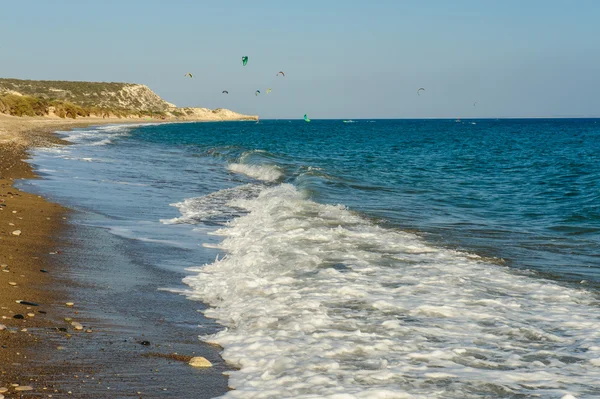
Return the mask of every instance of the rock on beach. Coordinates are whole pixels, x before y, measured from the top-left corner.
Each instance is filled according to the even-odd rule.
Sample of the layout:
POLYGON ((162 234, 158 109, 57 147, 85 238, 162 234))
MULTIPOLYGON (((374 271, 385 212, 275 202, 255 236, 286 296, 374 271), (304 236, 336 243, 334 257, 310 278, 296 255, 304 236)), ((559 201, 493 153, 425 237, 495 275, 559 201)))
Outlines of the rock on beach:
POLYGON ((212 363, 205 358, 200 356, 196 356, 198 357, 194 357, 189 361, 189 365, 193 367, 200 368, 209 368, 213 366, 212 363))

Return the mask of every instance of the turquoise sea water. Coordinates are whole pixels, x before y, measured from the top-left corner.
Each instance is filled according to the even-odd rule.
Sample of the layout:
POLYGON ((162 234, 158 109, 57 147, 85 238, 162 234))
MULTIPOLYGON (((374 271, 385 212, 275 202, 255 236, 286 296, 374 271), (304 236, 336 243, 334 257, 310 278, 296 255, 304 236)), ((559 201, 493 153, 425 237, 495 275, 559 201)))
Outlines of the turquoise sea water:
POLYGON ((597 291, 600 286, 600 125, 597 120, 440 120, 276 121, 115 126, 78 130, 64 134, 76 145, 39 151, 32 161, 45 178, 29 184, 74 208, 95 214, 89 223, 126 237, 149 243, 148 255, 163 267, 187 273, 185 295, 213 306, 204 313, 228 328, 205 339, 224 346, 223 358, 241 369, 231 373, 229 397, 251 398, 314 397, 351 398, 425 397, 430 398, 529 397, 600 396, 600 311, 597 291))

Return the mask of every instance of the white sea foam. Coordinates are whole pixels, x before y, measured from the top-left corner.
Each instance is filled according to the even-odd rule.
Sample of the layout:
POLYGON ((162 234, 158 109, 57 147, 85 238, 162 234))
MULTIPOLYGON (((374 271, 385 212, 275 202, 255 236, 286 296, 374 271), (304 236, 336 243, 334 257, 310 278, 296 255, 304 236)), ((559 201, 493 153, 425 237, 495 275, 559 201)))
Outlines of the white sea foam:
POLYGON ((231 172, 243 174, 247 176, 251 177, 255 179, 267 182, 275 182, 283 177, 283 173, 280 168, 275 165, 257 165, 238 163, 229 164, 228 168, 231 172))
POLYGON ((247 184, 228 189, 224 189, 201 197, 190 198, 178 203, 170 204, 178 208, 182 216, 171 219, 164 219, 160 221, 165 224, 194 224, 207 221, 214 222, 225 222, 236 216, 240 216, 246 212, 242 209, 228 205, 233 199, 254 198, 264 189, 264 186, 252 184, 247 184))
POLYGON ((72 129, 74 130, 59 132, 65 135, 65 140, 75 143, 96 146, 106 145, 112 143, 113 139, 120 137, 127 136, 132 129, 142 126, 152 125, 152 123, 141 123, 139 124, 113 125, 98 126, 93 128, 83 129, 72 129))
POLYGON ((292 186, 285 184, 263 190, 257 198, 233 200, 229 205, 249 212, 216 232, 224 237, 221 247, 228 255, 213 263, 190 270, 195 273, 184 280, 194 292, 186 294, 213 306, 205 312, 227 328, 214 335, 202 338, 224 347, 223 358, 240 368, 230 373, 228 398, 399 398, 564 397, 591 398, 600 395, 600 311, 597 298, 586 290, 567 288, 546 280, 524 276, 455 251, 433 247, 415 235, 378 227, 340 206, 322 205, 307 200, 292 186))

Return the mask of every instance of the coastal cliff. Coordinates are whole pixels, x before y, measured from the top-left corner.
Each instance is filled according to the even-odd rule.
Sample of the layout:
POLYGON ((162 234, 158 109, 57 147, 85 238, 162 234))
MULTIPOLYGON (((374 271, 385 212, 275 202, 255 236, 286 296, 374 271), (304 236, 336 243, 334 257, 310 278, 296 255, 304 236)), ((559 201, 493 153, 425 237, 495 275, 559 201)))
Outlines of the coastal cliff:
POLYGON ((141 84, 105 82, 53 81, 8 79, 0 78, 0 113, 18 116, 43 116, 65 118, 74 118, 95 116, 105 118, 151 118, 160 119, 216 121, 239 120, 257 120, 259 116, 251 115, 245 115, 221 108, 216 109, 200 108, 181 108, 163 99, 146 86, 141 84))

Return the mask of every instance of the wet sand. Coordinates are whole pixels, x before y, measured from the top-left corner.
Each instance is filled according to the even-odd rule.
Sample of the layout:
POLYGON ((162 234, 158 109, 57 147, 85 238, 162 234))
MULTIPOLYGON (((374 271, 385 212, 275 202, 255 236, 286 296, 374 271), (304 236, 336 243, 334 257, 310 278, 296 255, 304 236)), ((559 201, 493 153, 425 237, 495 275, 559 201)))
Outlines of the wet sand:
POLYGON ((219 327, 199 312, 204 306, 172 293, 160 291, 160 287, 181 285, 181 275, 173 274, 136 260, 135 250, 143 251, 142 244, 116 237, 105 231, 78 223, 86 217, 36 195, 19 190, 13 186, 15 179, 36 178, 26 161, 29 148, 42 145, 64 145, 52 131, 97 124, 139 122, 135 120, 110 120, 94 119, 70 121, 41 118, 17 118, 0 115, 0 266, 0 398, 62 397, 87 398, 211 398, 227 392, 226 366, 219 355, 219 349, 199 341, 197 335, 215 332, 219 327), (208 369, 194 369, 185 361, 193 356, 203 356, 215 365, 208 369), (124 244, 133 256, 116 255, 124 244), (19 392, 13 384, 33 389, 19 392), (16 302, 27 301, 30 305, 16 302))

